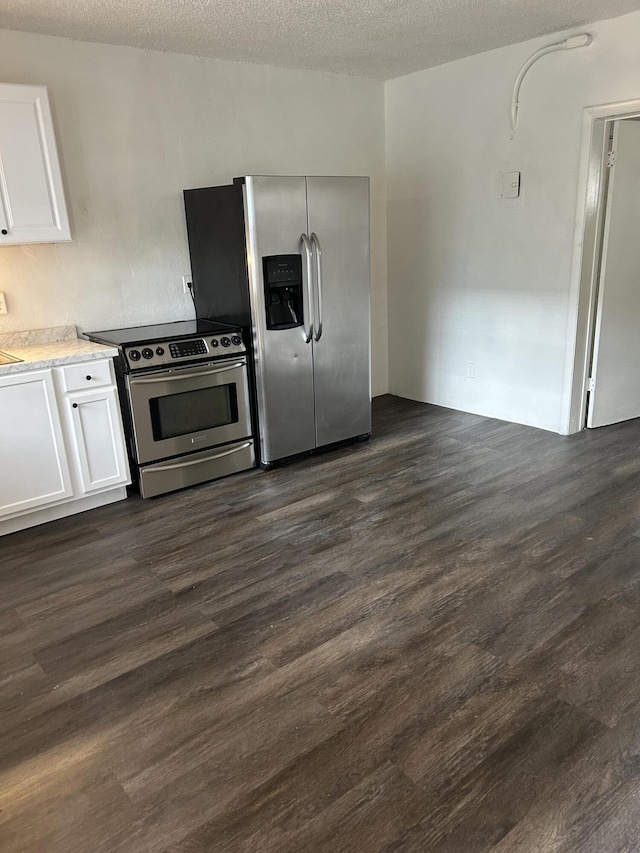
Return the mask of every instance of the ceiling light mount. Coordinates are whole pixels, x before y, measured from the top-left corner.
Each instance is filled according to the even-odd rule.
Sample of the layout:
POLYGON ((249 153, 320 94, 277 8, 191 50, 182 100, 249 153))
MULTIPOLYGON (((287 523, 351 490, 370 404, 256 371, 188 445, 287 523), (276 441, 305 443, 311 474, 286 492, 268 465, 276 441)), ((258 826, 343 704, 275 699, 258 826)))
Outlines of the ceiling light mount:
POLYGON ((592 36, 588 33, 582 33, 568 37, 562 41, 547 45, 532 54, 522 67, 519 72, 515 82, 512 95, 510 112, 511 126, 511 138, 514 139, 517 123, 519 104, 519 93, 522 82, 527 72, 536 61, 546 54, 562 50, 567 50, 589 46, 593 40, 592 36))

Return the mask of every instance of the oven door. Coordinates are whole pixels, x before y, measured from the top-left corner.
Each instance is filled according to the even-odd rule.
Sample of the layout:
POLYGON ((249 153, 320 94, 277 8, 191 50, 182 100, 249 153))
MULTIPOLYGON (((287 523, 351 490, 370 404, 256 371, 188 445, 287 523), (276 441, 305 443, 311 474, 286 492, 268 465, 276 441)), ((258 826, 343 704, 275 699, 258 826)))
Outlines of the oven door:
POLYGON ((246 358, 227 361, 127 376, 137 462, 142 464, 239 440, 251 436, 251 427, 246 358))

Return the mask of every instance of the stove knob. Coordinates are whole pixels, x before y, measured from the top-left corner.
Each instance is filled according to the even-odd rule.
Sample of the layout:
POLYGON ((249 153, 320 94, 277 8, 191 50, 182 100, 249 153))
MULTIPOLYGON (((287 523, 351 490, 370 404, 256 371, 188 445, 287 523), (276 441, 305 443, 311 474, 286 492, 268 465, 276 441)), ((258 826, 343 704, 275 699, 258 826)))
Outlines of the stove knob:
POLYGON ((140 353, 137 349, 133 349, 128 352, 129 358, 133 361, 137 361, 141 358, 140 353))
POLYGON ((142 349, 142 357, 146 359, 151 359, 153 356, 153 350, 147 347, 142 349))
POLYGON ((221 345, 224 347, 228 347, 231 345, 231 341, 229 337, 225 336, 223 336, 220 340, 221 345))
POLYGON ((236 346, 238 346, 242 344, 242 340, 240 336, 238 335, 233 335, 231 339, 232 343, 236 346))
POLYGON ((160 356, 164 355, 165 350, 164 349, 164 348, 159 346, 159 347, 156 348, 156 355, 160 356))
POLYGON ((217 348, 219 346, 219 342, 218 339, 215 338, 211 340, 211 345, 213 348, 217 348))

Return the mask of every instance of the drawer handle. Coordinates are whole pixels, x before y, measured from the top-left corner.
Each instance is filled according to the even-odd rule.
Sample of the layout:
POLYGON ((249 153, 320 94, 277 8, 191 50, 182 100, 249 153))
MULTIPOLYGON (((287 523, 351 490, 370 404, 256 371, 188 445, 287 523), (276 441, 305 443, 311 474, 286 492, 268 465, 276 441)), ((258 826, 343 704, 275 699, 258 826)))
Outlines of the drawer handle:
POLYGON ((72 406, 74 408, 78 408, 78 404, 77 403, 73 403, 72 406))
POLYGON ((153 473, 179 469, 215 460, 230 455, 248 448, 252 446, 252 441, 247 441, 239 445, 227 450, 213 454, 209 456, 182 462, 171 464, 152 466, 145 473, 153 473))
POLYGON ((87 375, 86 378, 87 381, 89 381, 93 378, 92 377, 91 375, 87 375))
POLYGON ((8 234, 8 230, 6 229, 2 229, 2 232, 0 232, 4 235, 7 235, 8 234))

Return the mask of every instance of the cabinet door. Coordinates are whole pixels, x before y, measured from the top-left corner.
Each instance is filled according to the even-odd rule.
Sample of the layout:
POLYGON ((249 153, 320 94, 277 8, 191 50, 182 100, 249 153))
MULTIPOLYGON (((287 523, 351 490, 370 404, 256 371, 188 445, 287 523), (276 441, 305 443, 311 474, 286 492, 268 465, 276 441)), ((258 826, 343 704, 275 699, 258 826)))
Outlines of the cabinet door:
POLYGON ((44 370, 4 376, 0 380, 0 517, 18 514, 72 497, 72 485, 64 444, 51 370, 44 370))
POLYGON ((0 84, 0 244, 10 244, 67 241, 71 239, 47 90, 44 86, 0 84))
POLYGON ((87 393, 69 394, 65 399, 65 403, 69 433, 69 448, 75 459, 82 493, 88 493, 130 482, 128 465, 123 435, 122 424, 116 389, 108 388, 87 393))

